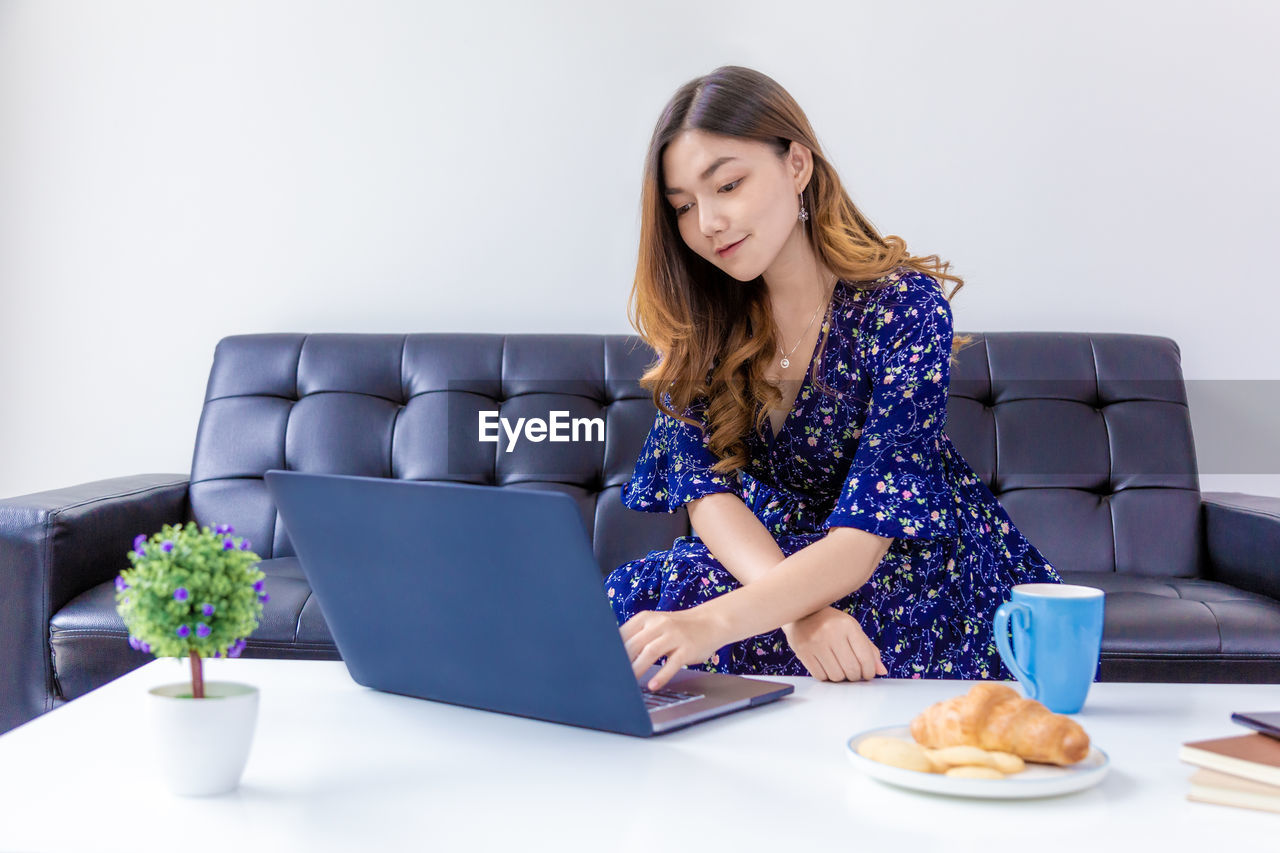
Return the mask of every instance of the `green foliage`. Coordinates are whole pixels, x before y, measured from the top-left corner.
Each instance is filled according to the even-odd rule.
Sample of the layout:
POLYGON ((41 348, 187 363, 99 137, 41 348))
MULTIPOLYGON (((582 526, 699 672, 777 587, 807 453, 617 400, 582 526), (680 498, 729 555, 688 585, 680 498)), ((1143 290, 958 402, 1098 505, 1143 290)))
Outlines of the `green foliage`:
POLYGON ((262 590, 265 576, 256 566, 261 558, 249 549, 248 541, 231 535, 233 528, 220 524, 215 531, 188 521, 185 527, 166 525, 149 539, 139 534, 128 557, 133 567, 123 570, 116 582, 116 606, 130 634, 130 645, 160 657, 185 657, 194 652, 202 658, 238 656, 246 638, 257 628, 267 596, 262 590))

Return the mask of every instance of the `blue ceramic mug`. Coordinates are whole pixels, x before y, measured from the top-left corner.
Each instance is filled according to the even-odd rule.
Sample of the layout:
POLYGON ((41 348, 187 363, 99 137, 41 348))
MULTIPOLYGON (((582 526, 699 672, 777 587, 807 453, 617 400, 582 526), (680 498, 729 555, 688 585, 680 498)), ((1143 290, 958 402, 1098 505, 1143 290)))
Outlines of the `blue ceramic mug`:
POLYGON ((1055 713, 1071 714, 1080 711, 1099 668, 1105 593, 1097 588, 1069 584, 1033 583, 1012 586, 1010 600, 1000 605, 993 616, 993 629, 999 654, 1008 668, 1022 684, 1028 698, 1039 701, 1055 713), (1011 620, 1013 625, 1013 641, 1010 645, 1009 630, 1011 620))

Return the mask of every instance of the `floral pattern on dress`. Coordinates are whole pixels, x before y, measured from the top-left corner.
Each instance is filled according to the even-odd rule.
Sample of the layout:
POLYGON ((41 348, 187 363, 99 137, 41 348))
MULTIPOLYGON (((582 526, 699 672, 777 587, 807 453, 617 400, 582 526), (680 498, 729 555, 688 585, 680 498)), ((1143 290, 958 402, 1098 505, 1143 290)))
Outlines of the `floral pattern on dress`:
MULTIPOLYGON (((731 482, 734 477, 711 471, 709 466, 717 461, 708 446, 705 431, 681 421, 659 408, 655 421, 641 451, 632 480, 623 486, 623 499, 627 506, 644 511, 664 511, 672 514, 683 504, 708 494, 735 490, 731 482)), ((705 425, 705 397, 688 406, 682 414, 705 425)), ((664 405, 675 411, 669 391, 660 395, 664 405)))
MULTIPOLYGON (((621 498, 633 510, 670 513, 705 494, 736 493, 788 556, 822 538, 832 526, 856 527, 894 540, 867 583, 832 604, 853 616, 879 650, 891 678, 1013 679, 997 653, 991 626, 994 613, 1016 583, 1062 583, 1058 572, 1017 529, 998 500, 957 451, 944 431, 953 336, 951 308, 934 277, 901 267, 876 282, 889 284, 877 291, 838 281, 822 329, 827 338, 817 374, 832 393, 815 386, 808 371, 792 408, 777 434, 748 433, 749 463, 729 476, 710 471, 717 460, 706 444, 705 430, 659 411, 621 498)), ((741 586, 695 533, 614 569, 604 581, 619 626, 641 611, 689 609, 741 586)), ((744 674, 808 675, 780 629, 726 645, 693 669, 744 674)), ((705 427, 705 398, 690 405, 684 414, 705 427)), ((820 334, 809 363, 812 368, 823 340, 820 334)))

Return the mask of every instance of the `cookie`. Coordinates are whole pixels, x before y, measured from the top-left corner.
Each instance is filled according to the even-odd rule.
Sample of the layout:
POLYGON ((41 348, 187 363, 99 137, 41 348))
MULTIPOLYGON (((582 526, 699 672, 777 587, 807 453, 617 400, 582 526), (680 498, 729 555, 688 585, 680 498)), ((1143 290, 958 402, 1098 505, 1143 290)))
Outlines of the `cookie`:
POLYGON ((1020 757, 1014 754, 1006 752, 993 751, 989 753, 993 760, 995 769, 996 769, 1007 775, 1022 772, 1026 766, 1024 760, 1020 757))
POLYGON ((929 756, 946 767, 963 766, 985 766, 998 769, 992 753, 975 746, 965 745, 958 745, 949 747, 927 750, 929 756))
POLYGON ((1005 778, 1004 774, 992 767, 986 766, 966 765, 952 767, 945 771, 945 776, 956 777, 986 779, 1001 779, 1005 778))
POLYGON ((859 743, 857 750, 859 755, 877 762, 906 769, 929 773, 935 772, 934 762, 930 760, 922 747, 915 743, 893 738, 879 737, 868 737, 859 743))

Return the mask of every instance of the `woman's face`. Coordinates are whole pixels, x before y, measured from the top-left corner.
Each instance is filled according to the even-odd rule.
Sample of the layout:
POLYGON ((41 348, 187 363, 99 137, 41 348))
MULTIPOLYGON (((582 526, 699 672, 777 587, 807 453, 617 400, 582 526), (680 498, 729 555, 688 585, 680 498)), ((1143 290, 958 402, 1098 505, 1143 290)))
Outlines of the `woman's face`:
POLYGON ((695 252, 739 281, 750 281, 766 272, 790 240, 803 239, 799 217, 799 194, 808 181, 811 164, 803 147, 793 142, 789 154, 781 159, 772 147, 764 143, 688 129, 669 143, 661 158, 668 203, 675 209, 679 231, 686 244, 695 252), (732 248, 728 255, 717 250, 732 248))

